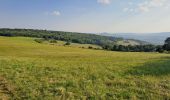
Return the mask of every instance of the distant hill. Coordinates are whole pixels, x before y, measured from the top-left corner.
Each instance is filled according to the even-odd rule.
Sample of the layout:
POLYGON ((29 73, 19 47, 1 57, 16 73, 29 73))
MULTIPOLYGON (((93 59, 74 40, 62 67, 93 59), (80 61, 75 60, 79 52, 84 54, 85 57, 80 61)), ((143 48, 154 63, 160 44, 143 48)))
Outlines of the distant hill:
POLYGON ((166 38, 169 37, 170 37, 170 32, 163 32, 161 33, 150 33, 146 34, 148 33, 143 34, 131 33, 118 33, 114 34, 108 33, 101 33, 98 35, 106 36, 121 37, 125 38, 126 39, 135 39, 148 42, 154 44, 158 44, 159 45, 163 44, 166 38))
POLYGON ((146 45, 151 44, 151 43, 139 40, 131 39, 122 39, 124 40, 120 40, 116 42, 117 45, 121 45, 125 46, 132 45, 130 46, 141 45, 146 45))
POLYGON ((93 34, 85 34, 76 32, 72 32, 56 31, 43 30, 29 29, 12 29, 2 28, 4 29, 0 29, 0 36, 6 36, 10 37, 19 36, 30 37, 43 38, 47 40, 52 39, 57 40, 66 41, 74 43, 85 44, 93 44, 102 46, 110 44, 108 45, 114 45, 117 41, 122 40, 124 39, 120 38, 116 38, 112 36, 113 37, 109 36, 104 36, 93 34))
POLYGON ((110 45, 125 45, 123 46, 130 45, 141 45, 150 44, 148 43, 143 41, 132 39, 126 39, 120 38, 124 36, 119 36, 115 35, 115 36, 107 34, 90 34, 86 33, 86 34, 74 32, 55 31, 44 30, 26 29, 10 29, 2 28, 4 29, 0 29, 0 36, 16 36, 33 37, 49 39, 52 39, 64 41, 68 41, 73 43, 88 44, 93 44, 101 46, 110 45))

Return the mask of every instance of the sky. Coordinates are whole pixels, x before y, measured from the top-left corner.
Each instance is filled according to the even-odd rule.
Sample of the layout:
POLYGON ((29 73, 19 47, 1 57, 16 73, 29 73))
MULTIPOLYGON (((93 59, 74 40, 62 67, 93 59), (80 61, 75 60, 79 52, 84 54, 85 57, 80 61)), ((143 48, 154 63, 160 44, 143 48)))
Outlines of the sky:
POLYGON ((0 28, 22 28, 37 29, 41 29, 61 31, 83 32, 90 33, 100 33, 104 32, 115 33, 145 33, 166 32, 170 32, 170 0, 0 0, 0 28))

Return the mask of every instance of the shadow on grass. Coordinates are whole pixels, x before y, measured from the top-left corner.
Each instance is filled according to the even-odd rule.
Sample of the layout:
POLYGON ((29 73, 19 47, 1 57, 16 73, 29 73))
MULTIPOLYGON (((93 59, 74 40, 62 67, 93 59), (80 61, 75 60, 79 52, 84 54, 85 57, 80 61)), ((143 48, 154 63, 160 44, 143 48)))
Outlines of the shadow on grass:
POLYGON ((6 79, 0 76, 0 100, 9 100, 9 97, 12 96, 13 96, 12 89, 9 84, 8 85, 6 80, 4 80, 6 79))
POLYGON ((150 62, 148 62, 141 66, 137 66, 125 73, 128 74, 126 73, 133 75, 141 76, 144 75, 159 76, 166 75, 170 74, 170 57, 163 57, 165 58, 161 58, 150 62))

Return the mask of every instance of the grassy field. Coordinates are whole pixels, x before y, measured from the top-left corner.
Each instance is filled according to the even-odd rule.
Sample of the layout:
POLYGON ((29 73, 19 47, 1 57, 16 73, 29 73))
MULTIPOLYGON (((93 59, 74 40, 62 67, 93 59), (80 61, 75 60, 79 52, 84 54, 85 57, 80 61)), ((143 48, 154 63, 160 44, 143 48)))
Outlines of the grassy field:
POLYGON ((64 99, 73 100, 77 99, 84 100, 112 100, 117 99, 119 100, 124 99, 139 100, 137 99, 146 100, 170 100, 170 55, 166 54, 152 53, 131 53, 106 51, 98 50, 94 50, 79 48, 63 46, 59 46, 46 44, 40 44, 35 42, 33 38, 13 37, 0 37, 0 100, 12 99, 31 100, 66 100, 64 99))
POLYGON ((126 46, 130 45, 134 46, 135 45, 140 45, 140 43, 136 41, 130 40, 121 40, 123 41, 118 41, 117 43, 118 45, 122 45, 126 46))
MULTIPOLYGON (((91 44, 82 44, 74 43, 70 43, 70 45, 67 45, 68 48, 69 47, 82 48, 89 49, 87 48, 92 47, 94 49, 98 49, 99 50, 100 49, 101 51, 102 47, 97 45, 91 44)), ((68 42, 63 41, 59 41, 58 39, 57 43, 50 43, 49 41, 45 41, 41 43, 52 45, 59 46, 64 46, 65 45, 66 46, 65 44, 68 42)))

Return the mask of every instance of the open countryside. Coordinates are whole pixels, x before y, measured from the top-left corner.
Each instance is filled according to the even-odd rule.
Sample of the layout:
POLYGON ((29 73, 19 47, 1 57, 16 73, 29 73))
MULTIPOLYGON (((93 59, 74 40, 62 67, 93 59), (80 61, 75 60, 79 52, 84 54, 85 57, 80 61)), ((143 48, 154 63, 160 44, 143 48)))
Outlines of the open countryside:
POLYGON ((0 79, 0 98, 27 99, 83 99, 123 99, 169 99, 170 97, 170 56, 169 54, 151 53, 129 52, 118 52, 98 50, 94 50, 79 48, 63 46, 58 46, 46 44, 42 44, 35 42, 33 38, 21 37, 0 37, 0 66, 1 64, 0 74, 1 78, 0 79))
POLYGON ((0 0, 0 100, 170 100, 170 0, 0 0))

